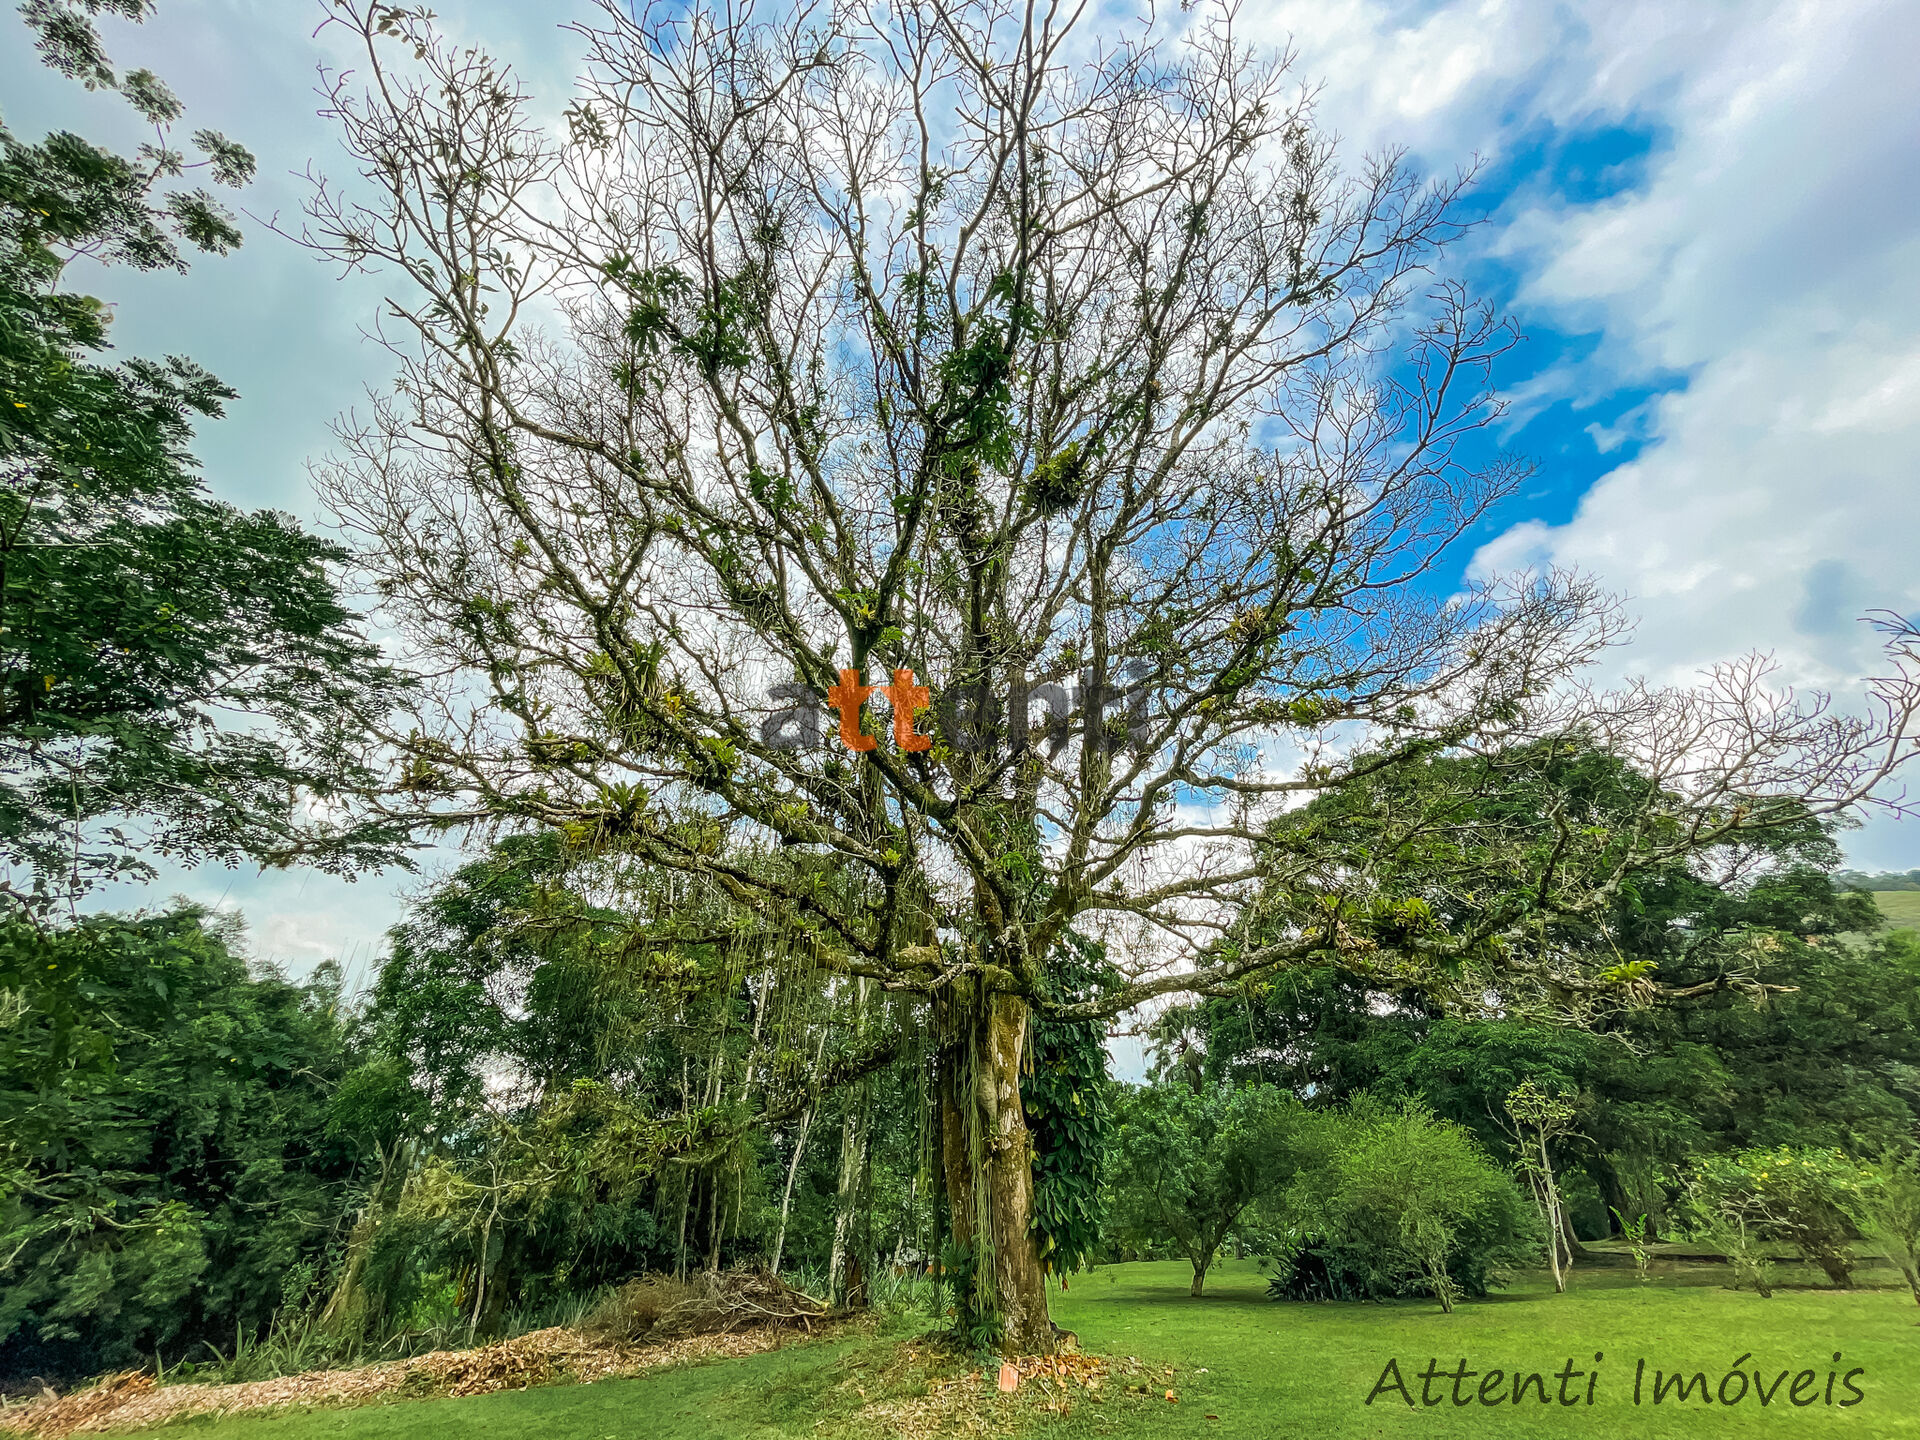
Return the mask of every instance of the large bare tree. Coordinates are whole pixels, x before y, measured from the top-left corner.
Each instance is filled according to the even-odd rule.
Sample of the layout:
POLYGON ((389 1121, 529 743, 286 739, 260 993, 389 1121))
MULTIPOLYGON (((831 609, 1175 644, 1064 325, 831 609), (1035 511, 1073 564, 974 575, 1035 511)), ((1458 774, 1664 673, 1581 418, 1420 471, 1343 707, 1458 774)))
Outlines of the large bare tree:
POLYGON ((1029 1232, 1032 1165, 1019 1088, 1029 1013, 1098 1020, 1174 992, 1212 992, 1336 952, 1416 968, 1526 956, 1525 981, 1595 991, 1625 981, 1520 941, 1554 915, 1601 910, 1625 876, 1777 822, 1858 803, 1901 756, 1917 690, 1902 669, 1866 721, 1772 699, 1755 670, 1696 694, 1588 695, 1578 674, 1621 631, 1616 607, 1579 576, 1534 576, 1458 591, 1435 566, 1526 473, 1493 445, 1490 370, 1515 333, 1436 269, 1467 177, 1424 181, 1392 154, 1343 163, 1284 58, 1244 46, 1229 10, 1200 9, 1095 37, 1075 4, 606 6, 584 27, 578 92, 548 111, 492 56, 446 39, 423 11, 334 0, 366 61, 329 79, 329 107, 361 174, 315 191, 307 240, 338 259, 396 276, 385 326, 400 372, 319 475, 423 677, 415 709, 379 731, 398 759, 394 809, 558 828, 584 849, 619 848, 721 885, 816 966, 923 1000, 940 1049, 940 1149, 967 1310, 1021 1349, 1051 1346, 1041 1260, 1029 1232), (1515 857, 1531 882, 1455 925, 1416 924, 1370 895, 1365 862, 1329 869, 1261 837, 1288 806, 1421 757, 1579 731, 1652 767, 1646 813, 1611 835, 1607 865, 1557 868, 1551 843, 1515 857), (1117 978, 1099 992, 1067 994, 1056 969, 1070 930, 1105 941, 1117 978))

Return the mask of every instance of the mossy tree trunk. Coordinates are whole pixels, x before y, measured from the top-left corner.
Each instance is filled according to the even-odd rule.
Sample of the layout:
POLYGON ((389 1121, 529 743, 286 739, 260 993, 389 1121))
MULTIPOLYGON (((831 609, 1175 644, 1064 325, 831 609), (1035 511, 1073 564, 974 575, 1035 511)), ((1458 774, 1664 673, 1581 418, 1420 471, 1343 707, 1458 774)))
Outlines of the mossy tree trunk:
MULTIPOLYGON (((870 1265, 871 1201, 868 1184, 872 1102, 871 1079, 862 1077, 847 1092, 836 1194, 836 1217, 829 1267, 829 1300, 835 1307, 862 1308, 867 1304, 867 1276, 870 1265)), ((855 1043, 865 1040, 873 982, 864 978, 856 981, 854 1031, 855 1043)))
POLYGON ((973 982, 963 980, 937 1008, 942 1042, 940 1057, 941 1140, 951 1239, 965 1260, 949 1275, 961 1328, 991 1330, 1001 1346, 1014 1353, 1051 1353, 1056 1346, 1045 1292, 1045 1274, 1031 1227, 1033 1200, 1032 1149, 1019 1089, 1027 1035, 1028 1006, 1020 996, 981 992, 973 982))

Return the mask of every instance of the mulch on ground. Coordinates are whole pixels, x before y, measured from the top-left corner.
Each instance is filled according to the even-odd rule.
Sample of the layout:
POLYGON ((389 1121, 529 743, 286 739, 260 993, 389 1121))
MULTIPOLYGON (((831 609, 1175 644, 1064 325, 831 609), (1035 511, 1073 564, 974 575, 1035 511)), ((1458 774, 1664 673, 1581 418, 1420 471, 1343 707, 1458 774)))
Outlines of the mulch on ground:
POLYGON ((902 1344, 887 1372, 850 1375, 840 1385, 861 1402, 848 1433, 885 1435, 891 1440, 943 1440, 947 1437, 1003 1437, 1024 1432, 1041 1414, 1065 1418, 1078 1407, 1178 1402, 1174 1369, 1147 1365, 1135 1358, 1092 1355, 1070 1348, 1052 1356, 957 1364, 953 1350, 937 1339, 902 1344))
POLYGON ((0 1410, 0 1432, 38 1440, 61 1440, 70 1435, 141 1429, 197 1415, 221 1416, 286 1408, 357 1405, 395 1396, 466 1396, 561 1382, 584 1383, 633 1375, 664 1366, 753 1355, 777 1348, 792 1338, 788 1329, 771 1327, 630 1343, 557 1326, 469 1350, 443 1351, 346 1370, 329 1370, 230 1385, 193 1384, 156 1385, 151 1375, 132 1373, 113 1376, 83 1391, 0 1410))

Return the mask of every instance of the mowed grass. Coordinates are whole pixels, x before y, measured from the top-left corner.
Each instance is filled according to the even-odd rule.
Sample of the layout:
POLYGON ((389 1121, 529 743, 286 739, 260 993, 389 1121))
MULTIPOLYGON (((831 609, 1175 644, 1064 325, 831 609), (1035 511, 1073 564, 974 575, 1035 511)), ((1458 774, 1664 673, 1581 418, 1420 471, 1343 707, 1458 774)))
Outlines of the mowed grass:
POLYGON ((1878 907, 1893 929, 1920 929, 1920 891, 1881 891, 1872 893, 1878 907))
POLYGON ((1592 1440, 1655 1440, 1695 1436, 1920 1437, 1920 1309, 1905 1290, 1778 1289, 1771 1300, 1723 1288, 1721 1267, 1670 1265, 1644 1284, 1628 1269, 1578 1270, 1566 1295, 1535 1279, 1445 1315, 1433 1303, 1295 1305, 1270 1302, 1252 1264, 1229 1265, 1198 1303, 1179 1294, 1189 1273, 1175 1265, 1114 1266, 1078 1281, 1054 1309, 1090 1349, 1169 1361, 1194 1374, 1149 1434, 1217 1434, 1291 1440, 1344 1440, 1348 1437, 1588 1437, 1592 1440), (1705 1372, 1715 1387, 1744 1353, 1743 1371, 1761 1370, 1771 1386, 1781 1370, 1816 1370, 1820 1394, 1835 1351, 1867 1372, 1856 1380, 1868 1398, 1847 1410, 1819 1403, 1795 1409, 1784 1386, 1766 1408, 1729 1385, 1735 1405, 1651 1401, 1653 1371, 1705 1372), (1477 1375, 1459 1388, 1471 1404, 1455 1405, 1452 1380, 1434 1384, 1428 1407, 1418 1375, 1432 1361, 1451 1371, 1462 1362, 1477 1375), (1543 1374, 1553 1404, 1510 1402, 1514 1372, 1543 1374), (1582 1403, 1563 1407, 1554 1373, 1568 1366, 1599 1374, 1591 1406, 1585 1403, 1586 1376, 1570 1383, 1566 1392, 1582 1403), (1417 1407, 1391 1390, 1366 1403, 1390 1359, 1396 1360, 1417 1407), (1475 1399, 1478 1386, 1497 1367, 1505 1403, 1484 1406, 1475 1399), (1632 1403, 1636 1361, 1648 1362, 1640 1406, 1632 1403))
MULTIPOLYGON (((1076 1403, 1065 1417, 1036 1408, 1031 1385, 1011 1400, 979 1385, 975 1433, 1028 1437, 1256 1437, 1265 1440, 1393 1440, 1397 1437, 1582 1437, 1586 1440, 1683 1440, 1687 1437, 1814 1437, 1818 1440, 1920 1440, 1920 1310, 1902 1288, 1838 1292, 1797 1286, 1790 1270, 1772 1300, 1722 1289, 1717 1267, 1672 1265, 1645 1284, 1623 1269, 1579 1271, 1567 1295, 1534 1280, 1445 1316, 1431 1303, 1299 1305, 1267 1301, 1262 1277, 1250 1262, 1225 1263, 1210 1281, 1205 1299, 1189 1299, 1187 1267, 1173 1263, 1118 1265, 1080 1276, 1053 1299, 1056 1321, 1077 1331, 1084 1349, 1155 1366, 1150 1398, 1109 1389, 1105 1404, 1076 1403), (1749 1393, 1730 1407, 1698 1398, 1652 1404, 1652 1372, 1703 1373, 1715 1388, 1741 1356, 1749 1393), (1499 1368, 1504 1396, 1514 1372, 1543 1374, 1552 1403, 1481 1405, 1475 1398, 1486 1371, 1499 1368), (1392 1358, 1418 1403, 1426 1366, 1475 1371, 1456 1406, 1452 1379, 1437 1382, 1412 1410, 1394 1391, 1365 1403, 1392 1358), (1849 1408, 1823 1403, 1828 1371, 1860 1368, 1865 1401, 1849 1408), (1764 1409, 1751 1392, 1756 1368, 1771 1386, 1781 1370, 1817 1374, 1793 1407, 1790 1377, 1764 1409), (1561 1368, 1591 1372, 1602 1353, 1590 1406, 1585 1375, 1567 1383, 1573 1406, 1559 1403, 1561 1368), (1632 1403, 1636 1360, 1648 1362, 1640 1406, 1632 1403)), ((900 1430, 867 1408, 872 1401, 918 1393, 927 1377, 898 1363, 905 1329, 794 1346, 779 1352, 628 1380, 447 1400, 404 1401, 353 1410, 184 1423, 222 1440, 418 1440, 445 1435, 474 1440, 890 1435, 900 1430)))

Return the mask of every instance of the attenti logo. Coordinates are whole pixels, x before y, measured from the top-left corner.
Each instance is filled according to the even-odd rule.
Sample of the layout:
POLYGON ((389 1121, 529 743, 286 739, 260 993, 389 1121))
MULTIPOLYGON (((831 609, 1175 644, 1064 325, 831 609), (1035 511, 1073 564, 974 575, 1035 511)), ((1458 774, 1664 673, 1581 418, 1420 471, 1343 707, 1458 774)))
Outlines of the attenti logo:
POLYGON ((938 740, 957 753, 996 752, 1010 743, 1016 751, 1044 747, 1048 757, 1057 756, 1078 729, 1083 746, 1107 751, 1142 746, 1148 738, 1148 698, 1145 664, 1131 661, 1113 682, 1099 683, 1090 672, 1075 677, 1078 683, 1011 683, 1000 693, 987 684, 959 684, 938 691, 917 682, 913 668, 894 668, 890 684, 867 684, 857 669, 843 668, 823 696, 803 683, 781 684, 770 691, 771 710, 761 725, 761 739, 769 748, 787 751, 813 750, 825 745, 824 711, 837 712, 836 740, 851 752, 868 752, 878 747, 880 737, 863 729, 864 706, 879 697, 890 707, 893 744, 902 753, 928 752, 938 740), (921 728, 921 713, 930 711, 931 730, 921 728))

